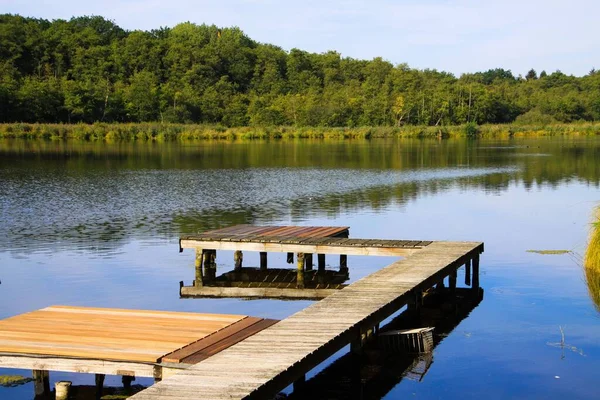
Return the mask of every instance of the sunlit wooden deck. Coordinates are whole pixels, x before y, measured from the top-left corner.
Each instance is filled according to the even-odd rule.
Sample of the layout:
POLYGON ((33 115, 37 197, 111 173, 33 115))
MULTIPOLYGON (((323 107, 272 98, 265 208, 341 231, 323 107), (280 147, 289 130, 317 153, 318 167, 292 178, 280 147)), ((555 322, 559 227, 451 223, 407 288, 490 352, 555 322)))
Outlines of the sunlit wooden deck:
POLYGON ((59 371, 146 377, 163 378, 173 372, 207 358, 271 325, 277 321, 238 315, 212 314, 58 306, 54 306, 0 320, 0 367, 27 369, 39 371, 59 371))

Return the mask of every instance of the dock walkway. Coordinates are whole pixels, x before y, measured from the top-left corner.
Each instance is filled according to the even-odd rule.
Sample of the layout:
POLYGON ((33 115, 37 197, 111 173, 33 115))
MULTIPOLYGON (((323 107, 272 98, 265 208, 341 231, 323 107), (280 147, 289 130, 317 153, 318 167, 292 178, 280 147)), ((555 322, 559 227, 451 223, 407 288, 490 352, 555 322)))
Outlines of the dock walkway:
MULTIPOLYGON (((483 242, 418 242, 419 246, 399 247, 377 247, 371 241, 358 246, 346 246, 352 242, 331 243, 332 239, 324 239, 325 245, 288 238, 285 243, 271 243, 262 238, 250 238, 243 249, 258 251, 293 251, 309 253, 332 253, 349 252, 354 248, 374 250, 386 248, 386 255, 399 254, 408 256, 334 293, 322 300, 233 346, 156 384, 131 398, 135 400, 174 399, 215 399, 270 398, 293 382, 301 382, 308 371, 348 344, 358 346, 385 319, 407 304, 418 305, 423 292, 449 277, 450 290, 456 288, 457 268, 466 265, 466 282, 470 282, 472 265, 472 289, 479 289, 479 256, 483 249, 483 242)), ((223 241, 209 235, 181 240, 185 247, 238 250, 243 243, 223 241)))

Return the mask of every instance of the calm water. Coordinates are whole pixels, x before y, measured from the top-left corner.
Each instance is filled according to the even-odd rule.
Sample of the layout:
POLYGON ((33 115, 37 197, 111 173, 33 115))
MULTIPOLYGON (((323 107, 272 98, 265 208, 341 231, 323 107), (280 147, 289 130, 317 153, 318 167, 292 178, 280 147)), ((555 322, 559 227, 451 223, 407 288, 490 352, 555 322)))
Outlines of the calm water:
MULTIPOLYGON (((595 207, 600 203, 600 138, 574 138, 497 141, 322 141, 173 144, 120 144, 0 141, 0 319, 55 304, 246 314, 281 319, 307 306, 311 302, 249 301, 230 299, 179 299, 177 282, 193 280, 193 252, 178 253, 177 239, 181 234, 239 224, 349 225, 351 237, 439 240, 484 240, 481 282, 486 291, 484 301, 435 350, 433 364, 421 382, 402 380, 384 398, 526 398, 587 399, 600 398, 600 317, 588 295, 581 263, 595 207), (529 254, 528 249, 565 249, 573 252, 562 255, 529 254), (565 348, 553 345, 561 340, 559 325, 565 331, 565 348)), ((352 281, 392 262, 390 258, 348 257, 352 281)), ((32 384, 14 388, 0 388, 0 399, 31 399, 32 384)), ((51 373, 51 381, 67 379, 77 384, 93 384, 93 375, 51 373)), ((231 254, 223 253, 217 260, 221 272, 233 265, 231 254)), ((247 254, 244 265, 258 264, 258 255, 247 254)), ((27 371, 4 369, 0 374, 31 374, 27 371)), ((282 256, 270 258, 270 265, 285 264, 282 256)), ((106 378, 109 385, 121 383, 118 378, 106 378)), ((150 380, 138 379, 136 383, 151 384, 150 380)))

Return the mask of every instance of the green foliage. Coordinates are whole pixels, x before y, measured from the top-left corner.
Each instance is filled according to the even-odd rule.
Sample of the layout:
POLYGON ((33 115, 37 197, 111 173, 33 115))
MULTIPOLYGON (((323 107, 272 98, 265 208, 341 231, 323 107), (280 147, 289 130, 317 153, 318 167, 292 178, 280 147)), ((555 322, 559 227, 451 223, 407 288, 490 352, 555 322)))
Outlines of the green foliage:
POLYGON ((478 125, 474 122, 468 122, 468 123, 464 125, 464 132, 467 137, 475 137, 479 133, 479 129, 478 125))
MULTIPOLYGON (((56 123, 149 122, 223 125, 230 127, 250 126, 339 127, 398 127, 419 126, 413 130, 429 136, 428 126, 437 136, 446 137, 446 126, 466 125, 463 135, 475 136, 477 124, 502 124, 516 121, 521 125, 600 121, 600 74, 593 70, 586 77, 577 78, 557 71, 549 75, 530 70, 524 79, 500 68, 456 77, 446 72, 410 69, 405 63, 395 66, 379 57, 368 61, 343 57, 335 51, 317 54, 295 49, 287 52, 276 46, 259 43, 249 38, 238 27, 226 28, 188 23, 150 31, 126 31, 111 21, 98 16, 85 16, 64 20, 49 21, 5 14, 0 19, 0 122, 56 123)), ((110 136, 119 137, 120 133, 114 130, 110 136)))

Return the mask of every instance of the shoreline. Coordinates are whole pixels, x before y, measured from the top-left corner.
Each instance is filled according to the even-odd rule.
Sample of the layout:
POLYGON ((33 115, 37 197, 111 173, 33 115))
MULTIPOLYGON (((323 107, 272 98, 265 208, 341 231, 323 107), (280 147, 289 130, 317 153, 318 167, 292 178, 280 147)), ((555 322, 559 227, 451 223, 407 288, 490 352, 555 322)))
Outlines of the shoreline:
POLYGON ((56 124, 33 123, 9 123, 0 125, 0 139, 66 140, 103 141, 150 141, 165 142, 207 140, 244 140, 267 139, 363 139, 386 138, 427 138, 438 139, 461 138, 507 138, 557 136, 594 136, 600 134, 600 123, 581 123, 541 125, 520 125, 514 124, 492 125, 480 125, 470 124, 454 126, 414 126, 392 127, 297 127, 289 126, 267 127, 226 127, 215 125, 143 123, 56 124))

